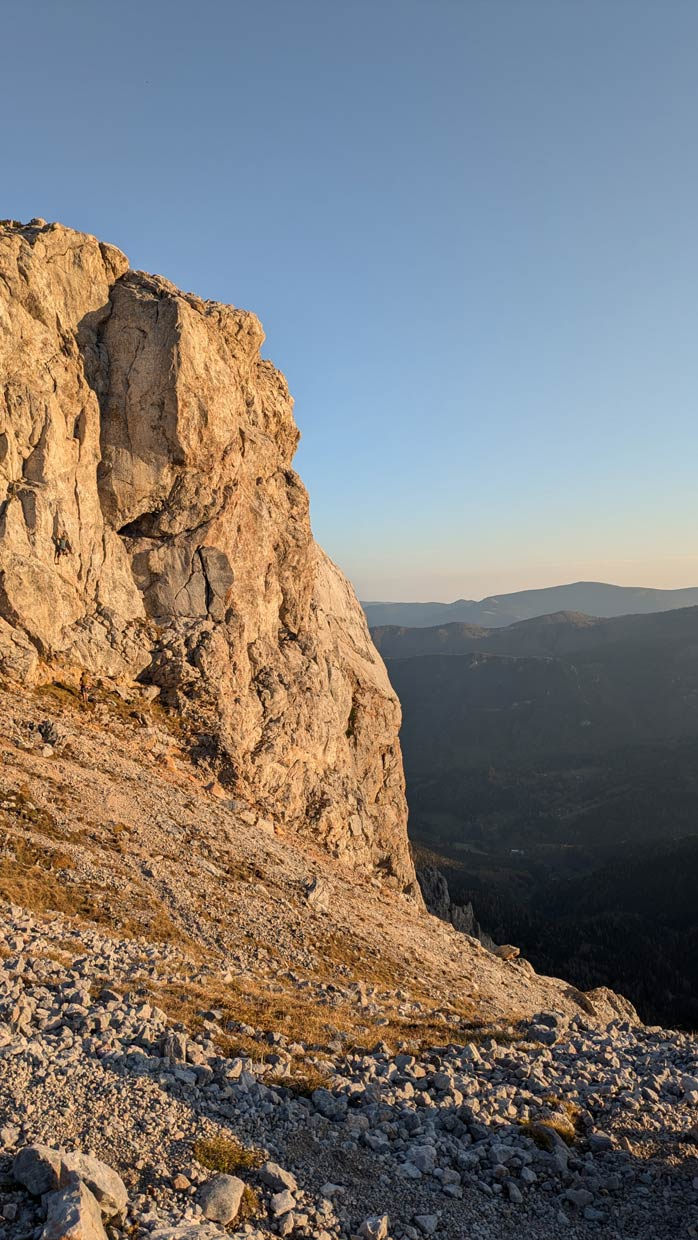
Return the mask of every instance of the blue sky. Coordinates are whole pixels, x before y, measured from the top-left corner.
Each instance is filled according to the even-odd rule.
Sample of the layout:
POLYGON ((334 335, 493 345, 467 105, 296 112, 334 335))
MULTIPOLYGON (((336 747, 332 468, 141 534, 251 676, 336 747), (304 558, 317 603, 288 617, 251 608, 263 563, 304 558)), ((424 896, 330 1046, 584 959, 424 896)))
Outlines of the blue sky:
POLYGON ((3 8, 2 130, 0 137, 1 216, 57 219, 121 246, 135 266, 162 273, 187 289, 257 311, 267 331, 266 353, 288 376, 303 437, 296 463, 309 489, 315 535, 352 578, 363 598, 454 599, 583 578, 669 587, 698 584, 698 352, 695 339, 698 278, 698 5, 689 0, 279 0, 121 0, 111 7, 90 0, 42 0, 3 8))

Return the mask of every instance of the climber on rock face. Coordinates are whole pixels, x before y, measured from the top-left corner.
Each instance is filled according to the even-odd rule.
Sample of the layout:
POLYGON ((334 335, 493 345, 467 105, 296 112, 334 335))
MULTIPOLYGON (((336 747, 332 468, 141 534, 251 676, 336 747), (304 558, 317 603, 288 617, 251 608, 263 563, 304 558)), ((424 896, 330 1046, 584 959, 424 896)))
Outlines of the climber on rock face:
POLYGON ((83 705, 88 705, 90 690, 92 686, 90 677, 87 671, 83 669, 80 680, 80 698, 83 705))
POLYGON ((54 543, 55 551, 54 559, 57 563, 63 555, 72 554, 72 547, 66 532, 63 530, 54 535, 54 543))

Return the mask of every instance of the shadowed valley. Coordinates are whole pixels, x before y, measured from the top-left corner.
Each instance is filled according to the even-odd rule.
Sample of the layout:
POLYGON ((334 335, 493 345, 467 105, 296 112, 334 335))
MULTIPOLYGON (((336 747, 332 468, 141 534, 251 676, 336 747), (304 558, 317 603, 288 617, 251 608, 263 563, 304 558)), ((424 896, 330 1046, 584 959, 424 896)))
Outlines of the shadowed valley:
POLYGON ((479 920, 497 941, 512 940, 540 967, 569 976, 579 985, 612 984, 632 996, 646 1016, 695 1026, 698 1020, 694 901, 677 895, 698 881, 698 660, 698 607, 602 619, 565 611, 493 630, 459 623, 427 628, 378 627, 372 631, 404 709, 402 736, 414 842, 440 854, 454 900, 472 900, 479 920))

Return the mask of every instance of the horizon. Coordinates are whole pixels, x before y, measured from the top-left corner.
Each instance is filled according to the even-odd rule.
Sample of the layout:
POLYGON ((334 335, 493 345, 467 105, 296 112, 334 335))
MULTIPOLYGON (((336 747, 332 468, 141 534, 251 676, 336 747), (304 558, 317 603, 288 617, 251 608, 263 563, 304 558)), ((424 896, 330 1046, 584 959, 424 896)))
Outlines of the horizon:
POLYGON ((598 579, 586 578, 581 579, 557 581, 550 585, 524 587, 514 590, 493 591, 479 596, 461 595, 449 600, 433 598, 370 598, 359 595, 362 605, 369 606, 401 603, 450 606, 456 603, 480 603, 491 599, 523 593, 533 593, 577 586, 599 586, 625 590, 644 591, 656 590, 665 593, 677 593, 698 588, 698 582, 692 582, 676 587, 662 587, 641 585, 636 582, 628 583, 621 583, 598 579))
MULTIPOLYGON (((0 88, 7 116, 22 98, 23 124, 5 127, 0 143, 5 177, 4 216, 57 220, 122 248, 134 267, 163 274, 180 287, 257 312, 268 335, 263 351, 287 376, 302 437, 295 464, 309 491, 314 534, 364 598, 484 597, 586 576, 653 588, 681 588, 698 577, 694 464, 698 451, 698 366, 692 329, 698 257, 693 241, 698 203, 698 167, 691 157, 698 91, 693 52, 698 40, 698 7, 682 3, 661 9, 647 0, 590 1, 585 6, 404 0, 332 8, 316 0, 263 0, 251 10, 205 0, 194 11, 182 0, 125 1, 114 13, 77 0, 68 9, 38 0, 32 11, 43 32, 30 57, 9 58, 0 88)), ((7 45, 24 46, 25 14, 17 7, 5 15, 7 45)))

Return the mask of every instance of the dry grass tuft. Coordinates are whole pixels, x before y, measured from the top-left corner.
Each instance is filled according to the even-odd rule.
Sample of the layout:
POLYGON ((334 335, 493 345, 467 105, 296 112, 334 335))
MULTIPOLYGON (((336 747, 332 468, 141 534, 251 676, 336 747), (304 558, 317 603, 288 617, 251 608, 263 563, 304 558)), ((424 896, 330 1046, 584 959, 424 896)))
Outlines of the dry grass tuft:
POLYGON ((172 919, 163 905, 144 898, 133 898, 128 910, 115 907, 110 897, 112 893, 100 885, 75 880, 76 859, 49 841, 39 841, 24 833, 23 828, 2 831, 0 822, 0 898, 19 905, 36 914, 56 912, 107 928, 126 938, 145 937, 151 942, 191 945, 190 937, 172 919))
POLYGON ((255 1189, 246 1184, 243 1194, 237 1218, 235 1223, 247 1221, 259 1216, 262 1212, 262 1204, 260 1196, 255 1189))
MULTIPOLYGON (((212 979, 205 983, 188 983, 185 991, 180 984, 153 985, 152 992, 155 1002, 175 1020, 196 1031, 203 1027, 202 1012, 213 1009, 221 1013, 219 1023, 223 1028, 230 1023, 243 1023, 265 1031, 281 1031, 289 1038, 323 1051, 341 1034, 348 1050, 369 1051, 380 1040, 394 1046, 400 1043, 413 1053, 438 1044, 472 1042, 477 1036, 472 1027, 472 1008, 466 1004, 458 1014, 463 1024, 458 1028, 427 1012, 414 1018, 388 1014, 385 1019, 368 1015, 351 1001, 343 1000, 330 1007, 317 1004, 308 993, 289 987, 278 993, 270 993, 268 985, 250 974, 225 982, 212 979)), ((207 1032, 221 1053, 227 1057, 245 1056, 263 1060, 267 1052, 257 1041, 237 1034, 231 1035, 208 1027, 207 1032)))
POLYGON ((319 1088, 329 1088, 331 1081, 331 1077, 317 1065, 303 1062, 295 1062, 288 1076, 280 1073, 269 1074, 263 1078, 264 1084, 288 1090, 295 1097, 311 1097, 314 1091, 319 1088))
POLYGON ((242 1170, 257 1170, 262 1164, 265 1158, 260 1151, 245 1147, 236 1137, 220 1134, 213 1137, 199 1140, 194 1144, 192 1152, 196 1161, 209 1170, 224 1174, 232 1175, 242 1170))
POLYGON ((153 942, 187 946, 193 945, 189 935, 175 922, 162 904, 150 905, 142 913, 143 921, 138 921, 132 918, 128 925, 129 932, 135 937, 144 937, 153 942))
POLYGON ((0 897, 38 914, 50 911, 79 916, 91 921, 105 922, 103 906, 104 892, 99 893, 77 883, 69 883, 62 877, 72 864, 72 859, 54 848, 39 847, 26 837, 7 833, 0 840, 0 897))
POLYGON ((24 783, 18 788, 10 788, 0 784, 0 800, 1 804, 0 817, 6 825, 39 832, 52 838, 63 837, 57 830, 56 820, 49 812, 36 804, 28 784, 24 783))
MULTIPOLYGON (((220 1033, 213 1039, 224 1058, 234 1059, 238 1058, 249 1059, 260 1062, 265 1062, 270 1051, 264 1048, 260 1041, 249 1035, 235 1033, 235 1034, 220 1033)), ((191 1023, 192 1028, 203 1028, 203 1023, 200 1017, 195 1017, 191 1023)))

